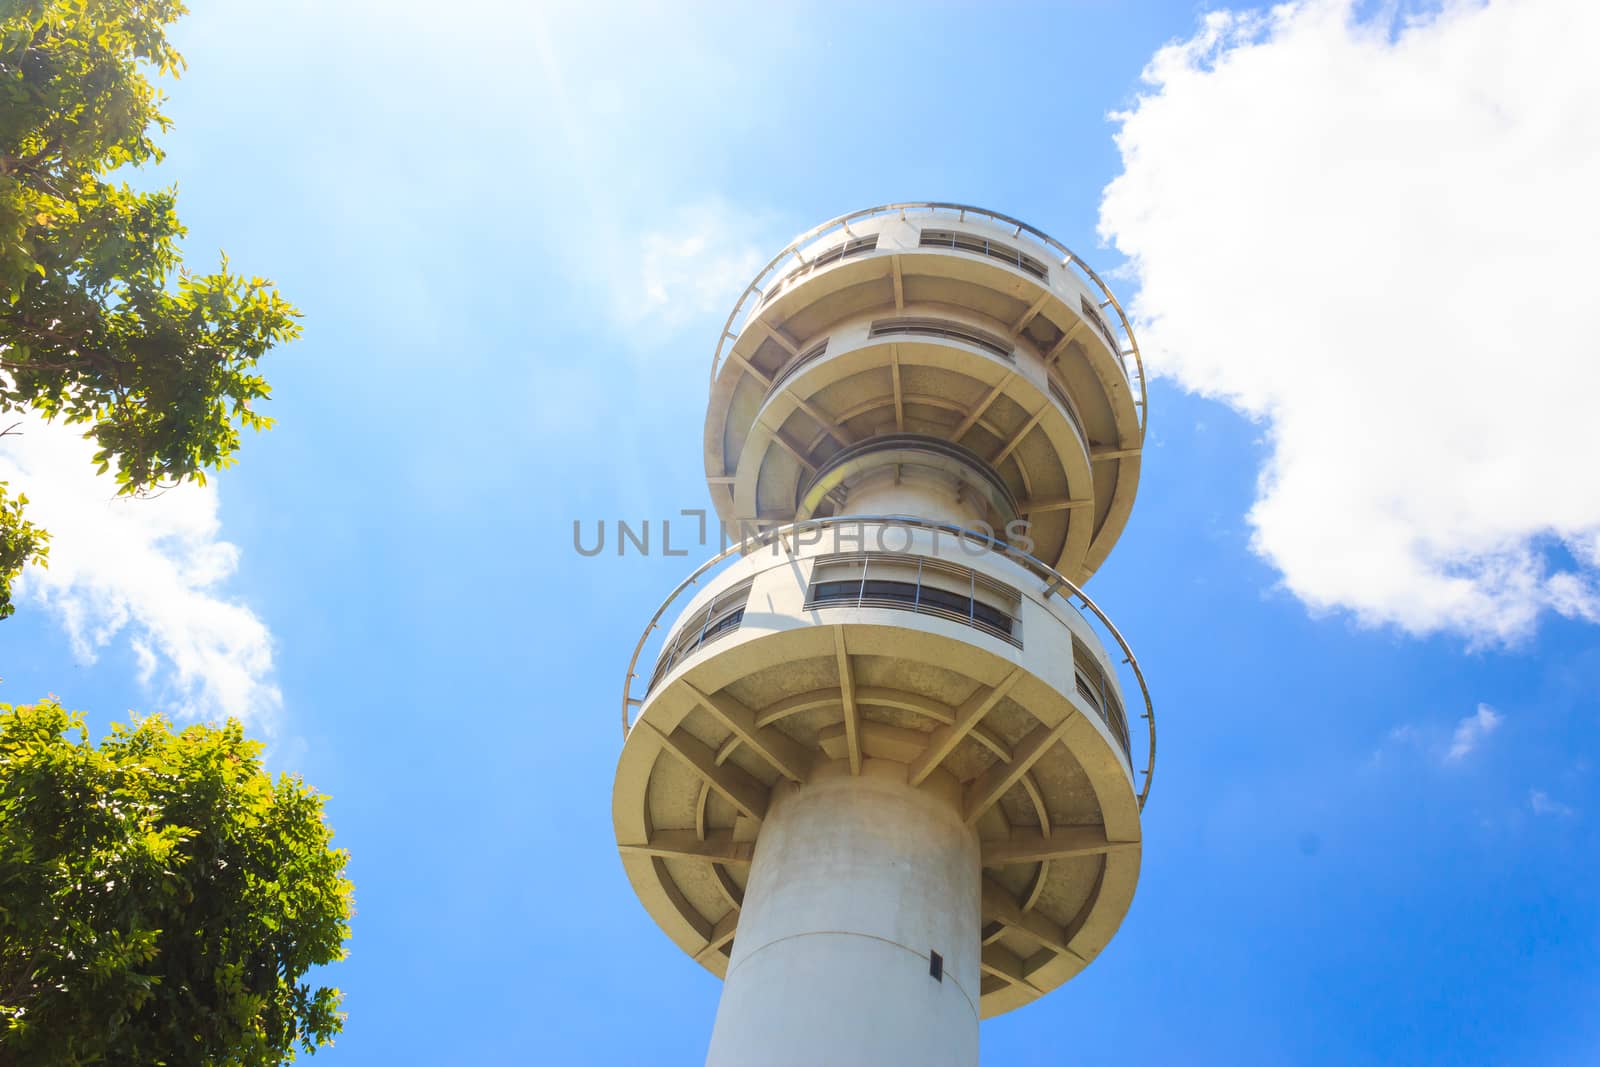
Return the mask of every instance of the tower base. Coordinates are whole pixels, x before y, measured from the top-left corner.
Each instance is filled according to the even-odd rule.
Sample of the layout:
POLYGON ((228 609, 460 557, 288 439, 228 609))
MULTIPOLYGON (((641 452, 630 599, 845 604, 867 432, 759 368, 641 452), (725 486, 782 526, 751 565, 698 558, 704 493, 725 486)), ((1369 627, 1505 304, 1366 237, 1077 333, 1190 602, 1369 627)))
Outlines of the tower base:
POLYGON ((804 785, 778 784, 757 843, 707 1062, 709 1067, 778 1067, 793 1064, 870 1067, 898 1063, 935 1067, 974 1067, 978 1062, 981 887, 980 847, 976 832, 962 820, 960 784, 940 771, 916 788, 907 784, 905 764, 867 758, 859 775, 851 775, 848 761, 822 762, 804 785))

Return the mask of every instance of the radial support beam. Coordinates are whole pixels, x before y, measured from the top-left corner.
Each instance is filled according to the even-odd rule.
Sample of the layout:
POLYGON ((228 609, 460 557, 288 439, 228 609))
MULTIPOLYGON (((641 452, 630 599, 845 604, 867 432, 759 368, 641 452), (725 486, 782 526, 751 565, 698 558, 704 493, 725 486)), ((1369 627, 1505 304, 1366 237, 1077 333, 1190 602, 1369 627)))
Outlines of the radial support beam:
POLYGON ((1086 320, 1080 319, 1067 329, 1046 355, 1045 359, 1047 364, 1054 364, 1069 345, 1086 326, 1086 320))
POLYGON ((760 384, 763 390, 771 389, 771 379, 746 359, 737 353, 730 351, 729 359, 742 367, 744 371, 754 377, 760 384))
POLYGON ((779 429, 771 429, 771 439, 788 453, 800 464, 814 475, 818 469, 806 456, 802 449, 788 440, 779 429))
POLYGON ((782 775, 797 783, 806 781, 811 768, 811 756, 801 746, 785 735, 775 730, 758 726, 755 713, 736 700, 724 694, 706 694, 685 680, 679 683, 695 697, 697 703, 748 747, 782 775))
POLYGON ((1066 826, 1057 828, 1047 836, 1031 830, 1017 830, 1007 839, 982 842, 982 862, 986 868, 1084 856, 1136 849, 1141 843, 1137 841, 1109 841, 1102 826, 1066 826))
POLYGON ((774 326, 763 319, 758 318, 754 323, 770 338, 787 352, 791 358, 799 354, 799 345, 779 328, 774 326))
POLYGON ((1042 310, 1051 297, 1051 293, 1046 289, 1010 328, 1010 333, 1013 339, 1017 339, 1032 321, 1042 310))
POLYGON ((835 626, 833 630, 841 698, 844 714, 844 723, 851 773, 858 776, 861 771, 862 757, 859 714, 855 699, 854 684, 843 628, 835 626))
POLYGON ((1065 928, 1036 912, 1023 910, 1006 888, 991 878, 985 877, 982 888, 982 909, 985 918, 1022 931, 1045 947, 1053 951, 1070 955, 1086 963, 1086 959, 1068 945, 1065 928))
POLYGON ((891 344, 890 349, 890 359, 896 432, 904 432, 904 409, 898 348, 898 344, 891 344))
POLYGON ((1011 750, 1000 737, 987 727, 980 724, 974 727, 971 733, 973 739, 988 748, 1000 763, 1009 763, 1012 758, 1011 750))
POLYGON ((1036 997, 1044 993, 1027 980, 1025 966, 1022 959, 1001 944, 987 944, 981 948, 980 967, 982 972, 1001 979, 1013 986, 1020 987, 1036 997))
POLYGON ((1012 761, 1008 764, 993 764, 969 784, 966 793, 964 817, 969 824, 974 822, 1023 776, 1041 756, 1060 739, 1076 713, 1072 712, 1053 726, 1041 723, 1020 741, 1012 752, 1012 761))
POLYGON ((1142 455, 1142 447, 1121 448, 1117 447, 1097 447, 1091 447, 1090 454, 1091 462, 1098 462, 1114 460, 1142 455))
POLYGON ((997 468, 1022 442, 1037 425, 1053 405, 1048 403, 1028 419, 1007 444, 989 461, 991 466, 997 468))
POLYGON ((1016 374, 1015 370, 1007 372, 974 409, 961 422, 951 436, 950 440, 958 443, 979 421, 992 403, 999 397, 1011 380, 1016 374))
POLYGON ((1020 668, 1013 670, 995 687, 981 686, 957 709, 953 723, 935 728, 924 751, 908 770, 908 781, 914 786, 922 783, 955 749, 961 742, 1011 689, 1022 673, 1020 668))
POLYGON ((853 442, 834 421, 815 407, 795 391, 791 384, 784 391, 795 403, 797 407, 820 426, 824 435, 831 437, 841 446, 848 446, 853 442))
MULTIPOLYGON (((955 723, 956 719, 955 709, 936 701, 899 690, 864 686, 855 690, 858 705, 875 705, 896 708, 925 716, 942 725, 955 723)), ((979 724, 971 727, 970 736, 989 750, 1001 761, 1009 763, 1012 757, 1009 747, 989 729, 979 724)), ((788 702, 783 700, 762 713, 763 724, 771 720, 772 713, 788 702)), ((831 690, 829 696, 837 697, 831 690)), ((785 714, 795 713, 787 710, 785 714)))
POLYGON ((1064 498, 1042 498, 1034 500, 1026 500, 1019 504, 1019 512, 1028 515, 1064 510, 1074 510, 1094 507, 1095 501, 1091 498, 1080 499, 1064 498))
POLYGON ((903 312, 905 306, 903 273, 900 255, 893 255, 891 259, 891 264, 893 287, 896 311, 903 312))
POLYGON ((695 956, 696 960, 702 962, 718 952, 733 940, 739 917, 739 908, 730 908, 714 926, 705 946, 695 956))
POLYGON ((647 842, 640 844, 619 844, 619 850, 624 854, 642 855, 670 859, 698 860, 731 865, 749 865, 753 854, 754 842, 735 842, 731 830, 712 830, 703 840, 692 830, 658 830, 651 834, 647 842))
POLYGON ((707 746, 680 729, 665 733, 646 720, 641 720, 640 724, 655 733, 664 748, 672 753, 699 775, 710 787, 745 815, 758 820, 764 818, 769 798, 769 791, 762 783, 736 766, 729 764, 717 765, 714 754, 707 746))

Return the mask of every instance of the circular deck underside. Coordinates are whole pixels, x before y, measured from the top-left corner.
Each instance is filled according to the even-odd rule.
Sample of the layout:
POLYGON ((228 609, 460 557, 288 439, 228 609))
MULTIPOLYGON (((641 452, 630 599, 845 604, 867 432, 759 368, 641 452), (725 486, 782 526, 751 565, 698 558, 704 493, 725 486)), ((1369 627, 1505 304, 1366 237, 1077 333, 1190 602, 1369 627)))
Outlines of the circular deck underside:
POLYGON ((962 815, 979 836, 982 860, 981 1013, 987 1017, 1023 1005, 1074 976, 1109 942, 1131 902, 1141 860, 1138 805, 1125 760, 1078 705, 1000 653, 940 635, 888 626, 843 622, 744 638, 691 660, 650 694, 623 750, 615 786, 613 817, 624 866, 644 905, 672 939, 710 971, 723 975, 737 931, 741 900, 772 788, 782 780, 805 784, 823 763, 858 771, 868 760, 892 763, 914 784, 959 793, 962 815))

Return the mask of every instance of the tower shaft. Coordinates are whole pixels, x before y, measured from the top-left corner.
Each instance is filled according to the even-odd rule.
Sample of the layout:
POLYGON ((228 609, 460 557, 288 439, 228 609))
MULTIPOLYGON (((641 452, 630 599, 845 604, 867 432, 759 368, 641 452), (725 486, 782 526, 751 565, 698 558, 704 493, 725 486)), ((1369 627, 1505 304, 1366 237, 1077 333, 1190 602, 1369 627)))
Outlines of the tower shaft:
POLYGON ((980 853, 976 834, 961 820, 959 785, 947 775, 923 789, 906 785, 903 765, 870 758, 856 776, 845 762, 825 764, 805 784, 781 786, 775 793, 755 851, 735 949, 731 955, 707 1062, 709 1067, 739 1067, 767 1063, 851 1065, 921 1064, 930 1067, 973 1067, 978 1059, 980 853))

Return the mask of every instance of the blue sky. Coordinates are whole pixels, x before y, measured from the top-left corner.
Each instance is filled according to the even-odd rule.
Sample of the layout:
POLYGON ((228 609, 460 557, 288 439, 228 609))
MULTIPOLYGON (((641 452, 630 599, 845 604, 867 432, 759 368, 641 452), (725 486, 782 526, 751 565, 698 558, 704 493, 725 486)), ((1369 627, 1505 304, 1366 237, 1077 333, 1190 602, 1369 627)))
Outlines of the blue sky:
MULTIPOLYGON (((211 491, 116 507, 118 526, 92 521, 111 489, 58 476, 27 488, 70 527, 0 635, 1 700, 54 692, 104 725, 129 709, 248 713, 273 760, 323 789, 358 892, 351 956, 332 975, 347 993, 348 1031, 315 1063, 697 1063, 703 1057, 720 985, 667 941, 633 897, 616 855, 609 817, 621 677, 639 630, 694 559, 578 557, 572 521, 660 518, 705 505, 700 438, 711 347, 737 289, 793 233, 858 206, 920 198, 973 202, 1022 217, 1074 247, 1134 303, 1155 378, 1143 481, 1128 532, 1090 587, 1141 656, 1159 712, 1160 748, 1138 897, 1110 949, 1062 991, 983 1026, 984 1063, 1579 1063, 1600 1060, 1600 890, 1597 885, 1600 485, 1579 460, 1595 363, 1584 290, 1600 133, 1573 4, 1366 8, 1320 3, 1275 23, 1211 13, 1191 3, 748 7, 283 2, 198 5, 176 34, 190 68, 170 92, 169 160, 148 180, 178 183, 193 263, 224 247, 237 267, 270 275, 305 312, 306 338, 268 358, 276 431, 254 438, 211 491)), ((41 431, 21 473, 54 470, 41 431)))

